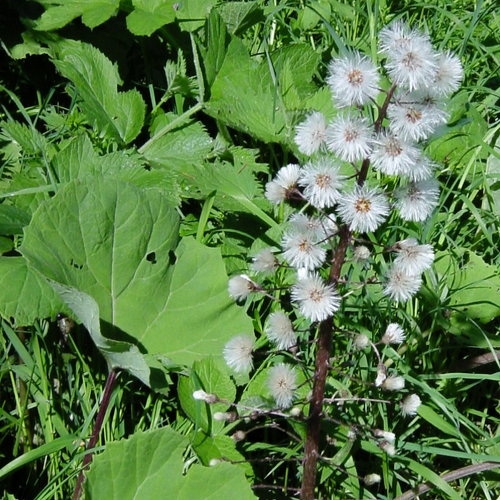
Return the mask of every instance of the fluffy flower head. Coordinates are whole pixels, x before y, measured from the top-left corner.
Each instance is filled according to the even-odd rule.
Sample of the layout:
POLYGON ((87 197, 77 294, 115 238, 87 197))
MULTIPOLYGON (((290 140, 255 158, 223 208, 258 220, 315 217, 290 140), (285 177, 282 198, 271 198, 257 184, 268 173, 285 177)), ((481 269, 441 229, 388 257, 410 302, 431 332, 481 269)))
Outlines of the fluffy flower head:
POLYGON ((396 198, 396 206, 399 210, 400 215, 403 220, 419 222, 426 220, 431 214, 438 203, 439 195, 439 183, 433 179, 422 181, 415 183, 409 183, 408 185, 397 190, 395 194, 396 198))
POLYGON ((325 142, 327 123, 325 118, 321 112, 312 112, 306 119, 296 127, 295 143, 296 143, 300 152, 308 156, 312 155, 321 149, 325 142))
POLYGON ((385 195, 379 192, 375 189, 370 189, 364 186, 362 187, 357 186, 353 192, 343 196, 339 202, 337 210, 343 221, 347 224, 352 231, 365 232, 371 232, 376 230, 385 219, 389 212, 389 206, 385 195))
POLYGON ((269 315, 265 329, 267 336, 273 343, 275 343, 277 348, 281 350, 288 349, 296 344, 296 336, 293 327, 293 325, 288 316, 283 311, 275 311, 269 315))
POLYGON ((395 323, 390 323, 387 327, 385 332, 381 340, 381 342, 387 345, 392 344, 401 344, 405 339, 405 333, 403 329, 399 324, 395 323))
POLYGON ((269 371, 269 375, 267 381, 267 385, 270 392, 276 403, 279 408, 287 408, 291 406, 294 396, 294 392, 297 387, 296 379, 297 375, 295 369, 289 365, 284 363, 280 363, 272 367, 269 371))
POLYGON ((389 133, 381 133, 374 142, 374 147, 370 157, 372 163, 375 169, 388 175, 409 175, 419 156, 419 150, 414 146, 401 140, 393 134, 389 133))
POLYGON ((259 289, 259 286, 246 275, 242 273, 241 275, 235 276, 229 279, 228 284, 228 293, 234 300, 241 301, 245 300, 251 293, 259 289))
POLYGON ((415 394, 411 394, 403 399, 400 405, 401 412, 403 416, 413 416, 417 414, 417 411, 421 403, 419 396, 415 394))
POLYGON ((265 193, 266 198, 273 203, 278 204, 285 200, 289 197, 292 190, 296 187, 300 174, 300 167, 295 164, 289 164, 286 166, 281 168, 277 173, 274 179, 266 184, 265 193))
POLYGON ((327 137, 326 141, 328 150, 336 154, 340 159, 350 162, 361 160, 368 156, 371 150, 371 143, 372 137, 371 130, 366 120, 347 113, 346 115, 337 116, 329 125, 327 129, 327 137))
POLYGON ((408 238, 397 243, 394 248, 399 254, 393 263, 410 274, 418 274, 430 268, 434 259, 434 252, 432 246, 427 244, 421 245, 413 238, 408 238))
POLYGON ((227 342, 224 348, 223 353, 224 359, 227 365, 235 371, 239 373, 247 373, 252 369, 253 365, 252 351, 253 351, 255 343, 254 338, 246 334, 242 334, 234 337, 227 342))
POLYGON ((379 91, 379 75, 377 69, 371 60, 357 52, 353 52, 347 56, 333 59, 329 65, 329 75, 326 81, 329 86, 335 101, 338 106, 362 105, 375 98, 379 91))
POLYGON ((393 267, 388 274, 388 279, 383 290, 383 294, 390 297, 393 300, 397 302, 405 302, 418 292, 422 283, 422 279, 419 274, 409 274, 398 266, 393 266, 393 267))
POLYGON ((316 273, 298 280, 292 289, 291 295, 293 301, 298 303, 299 310, 303 316, 313 321, 321 321, 332 315, 340 306, 341 300, 338 294, 332 285, 325 284, 321 277, 316 273))
POLYGON ((291 231, 285 233, 282 240, 283 256, 291 266, 298 268, 314 269, 320 266, 324 262, 326 255, 326 251, 314 241, 314 235, 310 232, 303 233, 291 231))
POLYGON ((440 97, 446 97, 450 95, 458 89, 463 78, 463 68, 459 58, 450 52, 446 52, 444 53, 439 53, 437 60, 437 69, 434 82, 430 89, 433 94, 440 97))
POLYGON ((255 255, 252 260, 251 269, 256 272, 266 273, 270 273, 274 272, 277 266, 277 261, 275 256, 273 253, 271 248, 264 248, 255 255))
POLYGON ((333 162, 325 158, 322 158, 312 162, 307 163, 302 170, 301 177, 298 183, 305 188, 303 193, 307 200, 314 206, 320 208, 331 207, 336 203, 340 196, 339 188, 342 189, 344 176, 339 173, 339 169, 335 166, 333 162))

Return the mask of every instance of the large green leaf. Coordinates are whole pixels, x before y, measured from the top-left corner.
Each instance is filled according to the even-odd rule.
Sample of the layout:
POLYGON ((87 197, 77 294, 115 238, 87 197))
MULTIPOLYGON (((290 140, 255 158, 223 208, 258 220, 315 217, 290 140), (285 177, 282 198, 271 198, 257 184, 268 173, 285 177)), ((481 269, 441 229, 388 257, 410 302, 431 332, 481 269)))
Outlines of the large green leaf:
POLYGON ((148 36, 161 27, 174 21, 176 16, 175 5, 177 2, 174 0, 132 0, 134 10, 126 17, 127 27, 133 34, 141 36, 148 36))
POLYGON ((16 326, 31 325, 37 319, 50 317, 55 319, 56 313, 67 310, 60 298, 40 275, 28 267, 24 258, 20 257, 0 257, 0 316, 7 318, 14 318, 16 326))
POLYGON ((141 190, 129 184, 103 179, 73 180, 38 209, 25 233, 22 252, 36 269, 49 279, 90 295, 98 303, 101 319, 116 329, 113 334, 118 339, 128 339, 124 334, 136 339, 150 354, 160 354, 179 364, 189 364, 203 356, 220 355, 223 346, 233 334, 252 330, 251 322, 242 308, 235 305, 227 295, 227 277, 219 250, 207 248, 192 239, 184 239, 177 248, 178 216, 162 193, 156 190, 141 190))
POLYGON ((42 31, 48 31, 62 28, 76 18, 81 16, 83 23, 91 29, 103 23, 116 14, 119 8, 120 0, 87 0, 83 2, 80 0, 51 0, 51 4, 38 20, 35 25, 35 29, 42 31))
POLYGON ((116 141, 127 144, 137 136, 143 125, 145 113, 145 104, 139 92, 135 90, 120 92, 116 89, 120 81, 117 69, 106 56, 93 46, 75 41, 67 40, 54 45, 56 56, 54 63, 63 76, 69 79, 75 86, 82 101, 81 107, 88 120, 95 125, 100 133, 116 141))
POLYGON ((0 234, 4 235, 21 234, 24 227, 30 222, 30 214, 16 206, 1 204, 0 207, 0 234))
MULTIPOLYGON (((266 142, 278 142, 290 145, 296 119, 295 115, 301 115, 310 109, 306 102, 316 93, 316 87, 310 83, 319 61, 319 55, 306 45, 294 45, 278 50, 268 59, 257 60, 251 57, 242 41, 234 37, 227 49, 224 60, 210 90, 210 97, 206 109, 207 113, 233 127, 250 134, 266 142)), ((212 61, 209 68, 209 75, 214 72, 212 61)))
POLYGON ((235 498, 245 500, 255 498, 241 468, 227 463, 222 463, 214 467, 192 466, 184 476, 183 471, 183 453, 188 444, 188 438, 179 434, 170 428, 166 427, 155 431, 135 433, 130 439, 108 444, 105 451, 94 459, 85 484, 86 498, 98 500, 105 498, 109 500, 156 499, 166 498, 173 500, 199 500, 235 498))
POLYGON ((206 18, 210 12, 212 8, 217 2, 217 0, 185 0, 181 2, 177 2, 177 18, 180 28, 183 30, 191 32, 196 30, 203 26, 206 18))

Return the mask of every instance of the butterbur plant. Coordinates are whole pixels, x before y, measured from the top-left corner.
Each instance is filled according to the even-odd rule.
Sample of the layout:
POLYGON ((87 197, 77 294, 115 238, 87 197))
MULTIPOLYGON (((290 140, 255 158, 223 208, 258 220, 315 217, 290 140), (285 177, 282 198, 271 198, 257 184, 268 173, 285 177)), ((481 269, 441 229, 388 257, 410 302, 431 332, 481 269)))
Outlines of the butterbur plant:
MULTIPOLYGON (((438 168, 424 150, 437 128, 447 122, 446 99, 459 87, 463 72, 458 56, 434 49, 428 35, 397 20, 379 32, 379 64, 354 49, 330 60, 326 80, 337 114, 330 120, 314 109, 296 127, 294 137, 299 159, 282 167, 265 186, 265 197, 278 208, 287 205, 287 216, 275 248, 263 248, 255 255, 247 273, 229 279, 229 296, 238 301, 247 301, 252 308, 261 299, 266 306, 254 309, 264 315, 262 335, 255 344, 251 337, 239 331, 224 347, 223 358, 236 376, 251 376, 240 402, 232 405, 239 414, 241 429, 248 428, 248 418, 270 428, 277 427, 305 443, 297 459, 295 473, 301 485, 291 492, 306 500, 322 495, 318 482, 318 465, 336 467, 328 455, 328 433, 338 434, 338 429, 347 429, 346 442, 362 439, 375 445, 364 449, 383 451, 389 461, 398 454, 398 421, 417 416, 421 400, 417 389, 398 372, 399 358, 386 354, 412 339, 412 333, 396 320, 364 332, 350 328, 349 314, 369 302, 389 311, 392 318, 398 318, 400 308, 420 291, 424 273, 431 268, 435 256, 431 243, 418 240, 418 225, 427 221, 438 203, 439 190, 435 175, 438 168), (246 398, 258 380, 263 380, 261 398, 246 398), (357 372, 346 368, 349 363, 357 368, 357 372)), ((357 478, 368 488, 379 483, 383 471, 378 467, 357 478)), ((335 470, 350 474, 340 466, 335 470)))

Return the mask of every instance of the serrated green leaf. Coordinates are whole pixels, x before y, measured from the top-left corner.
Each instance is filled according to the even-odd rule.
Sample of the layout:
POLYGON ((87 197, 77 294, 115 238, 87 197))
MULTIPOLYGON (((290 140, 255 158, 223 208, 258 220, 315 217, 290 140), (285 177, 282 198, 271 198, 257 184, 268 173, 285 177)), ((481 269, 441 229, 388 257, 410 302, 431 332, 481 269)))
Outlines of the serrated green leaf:
MULTIPOLYGON (((174 129, 161 137, 148 147, 144 152, 144 157, 152 164, 157 167, 166 168, 170 171, 176 171, 181 172, 192 165, 201 164, 212 150, 212 140, 200 122, 193 121, 174 129)), ((152 137, 157 132, 169 124, 177 117, 172 114, 165 114, 158 117, 154 120, 151 131, 152 137)))
POLYGON ((0 204, 0 234, 5 235, 22 234, 23 228, 30 223, 30 214, 24 210, 12 205, 0 204))
POLYGON ((95 300, 88 295, 73 288, 51 281, 50 283, 52 287, 59 295, 66 305, 85 326, 97 347, 107 361, 110 368, 119 368, 127 371, 149 386, 150 384, 150 370, 144 356, 135 345, 129 342, 119 341, 106 338, 101 333, 99 308, 95 300))
POLYGON ((139 92, 135 90, 120 92, 116 89, 120 81, 117 69, 106 56, 93 46, 73 41, 67 40, 54 46, 56 53, 54 63, 63 76, 72 81, 81 99, 81 107, 88 120, 95 125, 100 133, 118 142, 128 144, 138 135, 144 122, 145 110, 145 104, 139 92))
POLYGON ((199 358, 213 354, 219 355, 223 346, 231 336, 240 331, 252 331, 251 321, 240 307, 236 306, 227 293, 227 277, 219 250, 205 247, 191 239, 184 239, 173 254, 177 244, 178 216, 161 192, 154 190, 145 190, 111 179, 85 179, 71 182, 38 209, 25 233, 22 251, 36 269, 49 279, 88 294, 97 302, 103 320, 115 329, 116 338, 123 338, 123 333, 136 339, 149 354, 160 354, 178 364, 190 364, 199 358))
POLYGON ((310 81, 320 58, 308 45, 294 45, 278 50, 267 59, 257 60, 250 57, 246 48, 241 40, 234 37, 229 45, 222 65, 210 89, 210 98, 206 107, 206 112, 230 126, 254 136, 265 142, 277 142, 291 146, 295 117, 308 109, 303 103, 316 92, 316 88, 310 81))
POLYGON ((20 146, 23 154, 31 155, 42 154, 49 156, 49 144, 45 137, 32 126, 30 126, 11 120, 13 121, 4 121, 0 123, 2 130, 2 134, 6 139, 11 141, 20 146))
POLYGON ((225 163, 215 163, 206 165, 193 169, 187 173, 190 177, 190 183, 196 185, 203 195, 207 195, 213 191, 216 191, 217 200, 216 205, 227 210, 242 211, 250 213, 254 215, 271 227, 278 225, 257 203, 260 197, 263 202, 262 187, 257 181, 251 169, 242 169, 238 170, 232 165, 225 163))
POLYGON ((180 28, 185 31, 191 32, 195 31, 204 25, 205 19, 209 14, 212 8, 217 2, 217 0, 186 0, 177 3, 177 10, 176 15, 180 28))
POLYGON ((175 21, 176 13, 174 6, 177 2, 173 0, 132 0, 134 10, 126 17, 127 28, 134 34, 140 36, 149 36, 155 31, 165 25, 175 21))
POLYGON ((230 1, 217 6, 217 9, 232 34, 242 33, 254 24, 263 19, 262 11, 257 1, 230 1))
POLYGON ((0 257, 0 316, 7 318, 14 318, 16 326, 24 326, 33 324, 38 318, 55 318, 58 312, 68 311, 59 297, 39 274, 29 268, 24 257, 0 257))
POLYGON ((59 29, 65 26, 78 17, 82 16, 82 22, 91 29, 103 23, 116 14, 120 4, 120 0, 87 0, 83 2, 79 0, 53 0, 51 4, 38 20, 35 25, 35 29, 42 31, 49 31, 59 29))
POLYGON ((183 476, 183 453, 188 443, 187 438, 167 427, 155 431, 135 433, 130 439, 108 444, 105 451, 95 458, 85 483, 85 491, 87 499, 125 500, 139 498, 168 498, 174 500, 197 500, 229 498, 236 498, 244 500, 255 498, 242 470, 228 463, 222 463, 214 467, 192 466, 183 476))

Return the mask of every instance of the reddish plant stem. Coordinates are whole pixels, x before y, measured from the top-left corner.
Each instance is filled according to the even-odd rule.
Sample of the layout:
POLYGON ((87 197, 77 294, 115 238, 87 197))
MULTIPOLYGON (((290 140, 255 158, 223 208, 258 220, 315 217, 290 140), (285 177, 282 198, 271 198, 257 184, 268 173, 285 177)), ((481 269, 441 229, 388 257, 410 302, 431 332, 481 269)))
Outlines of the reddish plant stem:
POLYGON ((73 500, 79 500, 81 496, 83 484, 85 476, 85 471, 92 460, 93 454, 93 448, 96 446, 102 426, 106 412, 108 408, 111 396, 116 380, 116 374, 115 370, 111 369, 107 377, 102 399, 90 439, 86 447, 87 452, 85 455, 82 464, 82 468, 79 474, 72 499, 73 500))
MULTIPOLYGON (((304 448, 303 469, 303 475, 300 496, 301 500, 314 500, 314 493, 316 482, 319 443, 325 387, 329 368, 329 360, 333 331, 333 318, 329 317, 321 323, 319 329, 313 386, 309 415, 307 422, 307 434, 304 448)), ((347 226, 343 226, 340 231, 340 241, 333 257, 329 277, 329 283, 336 285, 339 279, 342 267, 345 261, 346 253, 353 235, 347 226)), ((397 86, 393 84, 387 93, 386 99, 380 108, 378 117, 374 124, 374 132, 380 132, 391 99, 397 86)), ((361 187, 366 180, 370 164, 369 158, 364 158, 358 175, 357 184, 361 187)))

